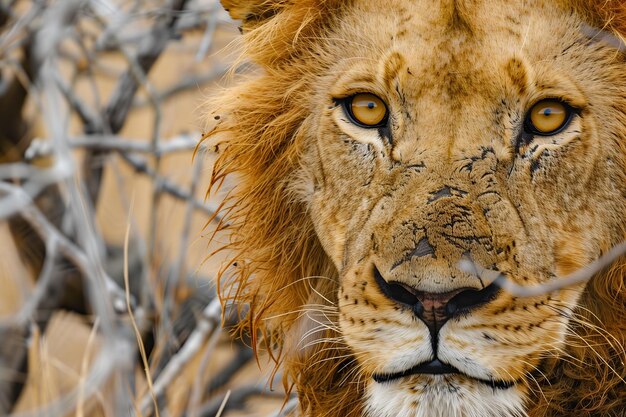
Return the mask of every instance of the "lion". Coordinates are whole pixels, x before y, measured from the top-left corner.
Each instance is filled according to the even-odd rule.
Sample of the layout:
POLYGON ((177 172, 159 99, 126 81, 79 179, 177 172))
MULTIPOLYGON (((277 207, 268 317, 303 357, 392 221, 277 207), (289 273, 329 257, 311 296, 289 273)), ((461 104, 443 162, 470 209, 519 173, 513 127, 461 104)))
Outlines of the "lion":
POLYGON ((626 313, 625 260, 621 258, 587 282, 537 296, 518 297, 458 266, 463 259, 496 272, 517 284, 530 287, 557 280, 595 261, 626 237, 626 7, 621 0, 383 0, 221 0, 233 19, 242 20, 242 59, 253 62, 257 69, 212 99, 206 143, 218 150, 210 191, 231 183, 220 211, 224 216, 219 228, 230 236, 223 249, 233 256, 220 273, 219 290, 224 302, 250 306, 242 327, 251 334, 254 346, 264 345, 281 370, 285 387, 297 391, 302 416, 434 417, 487 417, 626 416, 626 313))

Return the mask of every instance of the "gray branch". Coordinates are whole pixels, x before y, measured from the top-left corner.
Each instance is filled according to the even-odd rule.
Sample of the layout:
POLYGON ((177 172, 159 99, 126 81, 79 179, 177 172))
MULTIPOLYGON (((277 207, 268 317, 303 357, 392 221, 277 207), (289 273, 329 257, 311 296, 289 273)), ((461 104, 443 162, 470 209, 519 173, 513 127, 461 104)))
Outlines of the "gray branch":
POLYGON ((487 269, 469 260, 465 259, 460 262, 459 267, 462 271, 478 277, 487 285, 497 285, 516 297, 530 297, 548 294, 560 290, 587 282, 604 269, 608 267, 620 257, 626 254, 626 241, 615 246, 608 252, 598 259, 587 266, 576 271, 564 277, 556 277, 542 284, 531 286, 524 286, 515 283, 498 271, 487 269))
MULTIPOLYGON (((238 344, 239 354, 206 384, 201 370, 213 357, 213 349, 224 334, 220 333, 221 309, 212 287, 196 287, 186 270, 187 247, 192 237, 193 215, 215 217, 215 208, 201 199, 203 160, 211 150, 198 143, 201 134, 196 132, 164 138, 161 105, 181 92, 197 90, 224 75, 229 65, 219 61, 206 72, 190 70, 165 89, 157 90, 149 77, 156 61, 174 42, 178 42, 177 53, 187 53, 193 63, 211 53, 215 31, 224 28, 228 17, 216 0, 158 0, 150 10, 141 1, 117 2, 106 0, 31 1, 32 7, 17 8, 0 6, 0 43, 2 72, 0 76, 0 202, 0 220, 7 221, 21 257, 36 277, 34 288, 24 287, 25 300, 15 312, 0 319, 0 416, 13 410, 29 372, 27 354, 33 328, 43 334, 52 315, 64 308, 84 315, 85 323, 96 322, 101 345, 80 386, 32 411, 12 414, 19 417, 44 415, 58 417, 75 413, 80 403, 102 396, 106 415, 132 415, 135 407, 145 414, 169 415, 166 402, 159 402, 155 411, 150 396, 138 393, 134 378, 136 369, 144 365, 137 355, 138 344, 144 345, 154 380, 154 394, 159 400, 193 358, 203 359, 185 408, 196 413, 216 396, 210 389, 225 386, 253 354, 244 344, 238 344), (124 250, 107 245, 100 233, 95 215, 104 165, 111 152, 136 172, 152 179, 152 237, 147 240, 134 231, 129 248, 124 250), (160 196, 167 194, 186 203, 184 227, 174 239, 181 245, 171 260, 154 256, 162 253, 148 248, 166 246, 154 240, 160 196), (168 154, 198 150, 189 184, 179 184, 160 170, 160 159, 168 154), (147 105, 154 116, 148 137, 131 138, 118 135, 134 108, 147 105), (101 105, 102 81, 116 80, 111 96, 101 105), (131 302, 127 310, 120 278, 127 272, 131 302), (36 139, 32 126, 42 120, 46 137, 36 139), (198 41, 186 42, 184 38, 194 30, 204 30, 198 41), (130 312, 136 318, 137 334, 128 321, 130 312), (102 59, 105 54, 122 56, 122 61, 102 59), (31 116, 25 103, 33 103, 36 115, 31 116), (140 88, 146 93, 145 98, 136 97, 140 88), (133 262, 119 262, 122 254, 133 262), (73 119, 81 123, 77 134, 73 119), (132 398, 141 398, 135 405, 132 398)), ((123 179, 117 177, 122 200, 129 212, 129 224, 134 224, 123 179)), ((231 402, 255 392, 272 396, 260 385, 247 392, 234 390, 231 402)), ((235 403, 225 402, 225 413, 235 403)), ((237 320, 229 315, 227 323, 237 320)))

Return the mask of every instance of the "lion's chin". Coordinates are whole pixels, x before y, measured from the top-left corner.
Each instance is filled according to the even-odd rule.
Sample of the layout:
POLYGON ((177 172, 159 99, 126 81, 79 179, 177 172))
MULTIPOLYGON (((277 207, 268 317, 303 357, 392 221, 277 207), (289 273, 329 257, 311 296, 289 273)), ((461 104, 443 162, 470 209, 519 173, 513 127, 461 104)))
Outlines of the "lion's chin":
POLYGON ((365 415, 369 417, 520 417, 525 416, 522 396, 516 386, 506 389, 495 389, 479 382, 470 380, 452 375, 435 375, 416 378, 408 378, 394 382, 384 383, 371 382, 367 389, 366 408, 365 415))

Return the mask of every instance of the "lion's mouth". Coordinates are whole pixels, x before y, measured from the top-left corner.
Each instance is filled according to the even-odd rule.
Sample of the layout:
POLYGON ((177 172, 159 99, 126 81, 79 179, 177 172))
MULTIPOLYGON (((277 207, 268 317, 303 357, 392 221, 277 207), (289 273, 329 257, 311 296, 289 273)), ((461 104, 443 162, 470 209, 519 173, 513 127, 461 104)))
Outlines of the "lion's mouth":
POLYGON ((513 381, 495 380, 487 380, 473 377, 463 373, 456 368, 437 359, 430 362, 420 364, 406 370, 397 373, 381 374, 375 374, 371 377, 378 383, 384 383, 403 378, 408 376, 420 374, 425 375, 461 374, 495 389, 507 389, 513 387, 517 383, 513 381))

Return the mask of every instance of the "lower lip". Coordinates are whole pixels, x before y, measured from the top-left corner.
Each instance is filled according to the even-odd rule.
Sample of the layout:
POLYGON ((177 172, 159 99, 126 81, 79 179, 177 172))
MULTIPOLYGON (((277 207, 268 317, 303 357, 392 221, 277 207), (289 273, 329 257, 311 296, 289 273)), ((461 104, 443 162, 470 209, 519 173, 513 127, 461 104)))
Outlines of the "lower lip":
MULTIPOLYGON (((431 363, 422 364, 399 373, 391 374, 374 374, 373 377, 374 381, 381 383, 389 382, 398 379, 413 375, 434 375, 455 374, 464 375, 455 368, 436 359, 430 362, 431 363)), ((469 377, 475 380, 496 389, 507 389, 512 387, 516 384, 514 382, 502 381, 485 380, 469 377)))
POLYGON ((419 365, 401 372, 392 374, 376 374, 372 376, 374 380, 379 383, 387 382, 408 376, 418 374, 434 375, 453 374, 459 374, 460 372, 451 366, 444 364, 436 359, 428 363, 419 365))

